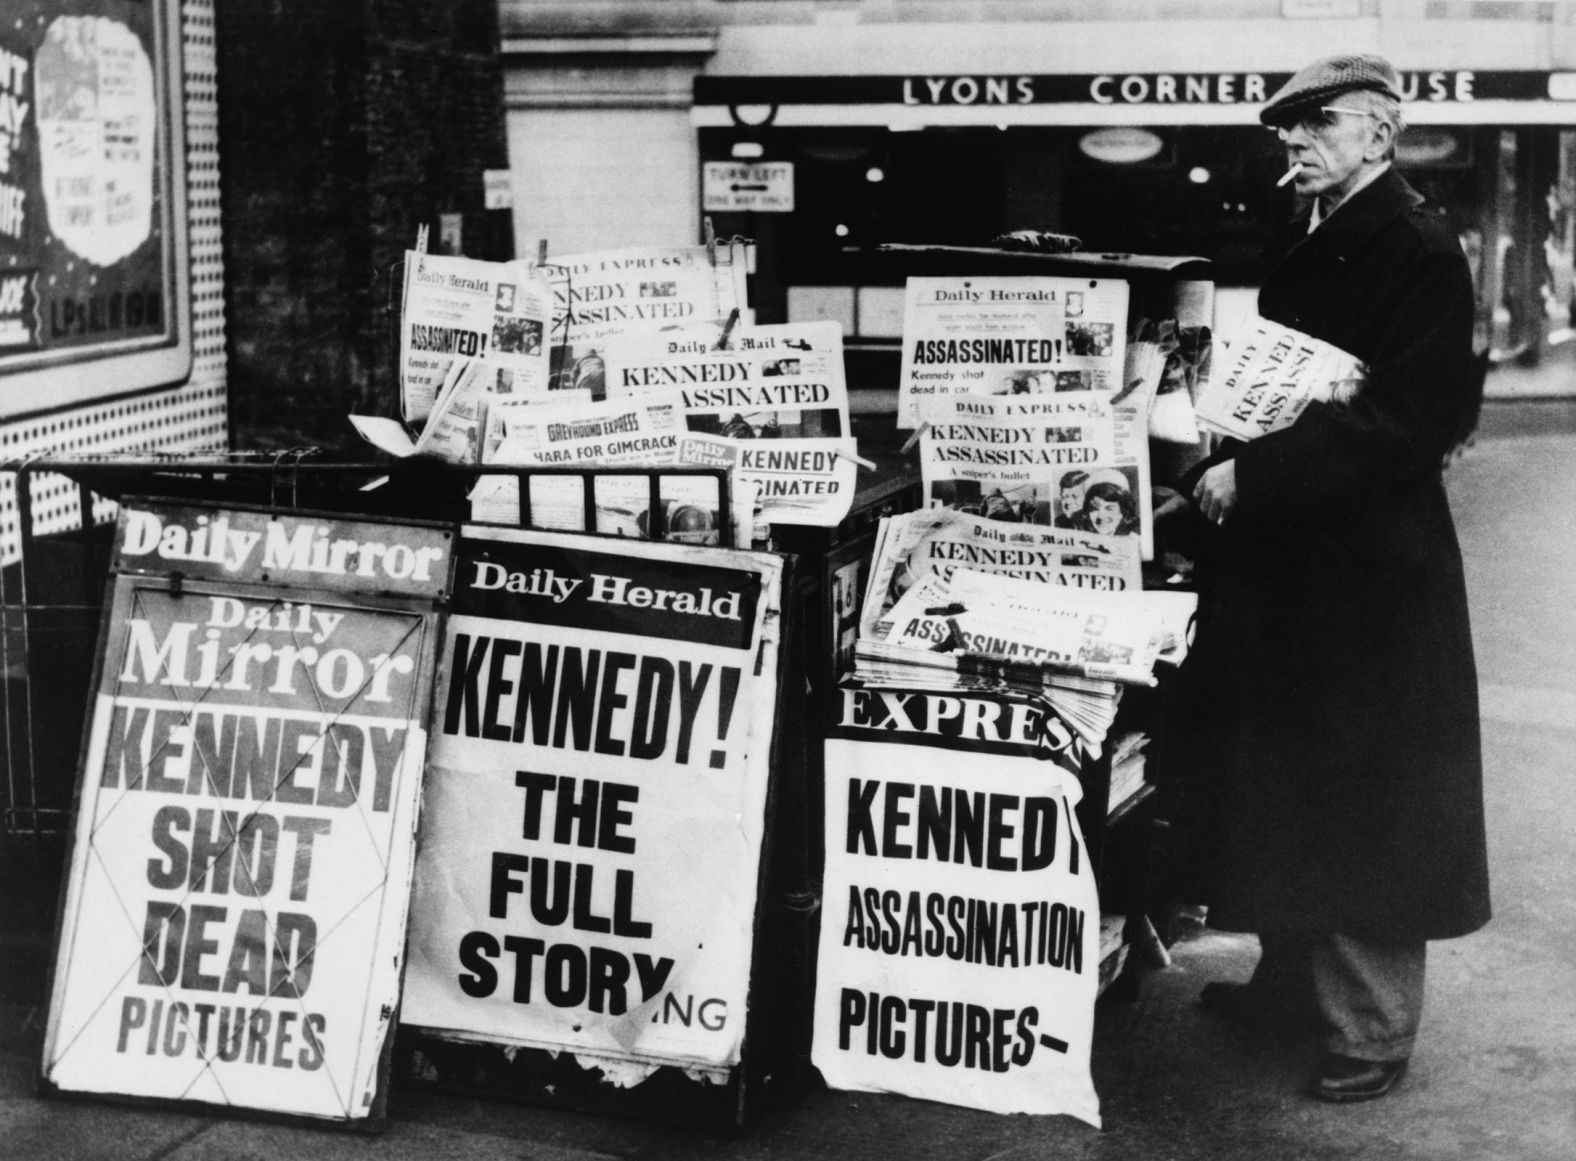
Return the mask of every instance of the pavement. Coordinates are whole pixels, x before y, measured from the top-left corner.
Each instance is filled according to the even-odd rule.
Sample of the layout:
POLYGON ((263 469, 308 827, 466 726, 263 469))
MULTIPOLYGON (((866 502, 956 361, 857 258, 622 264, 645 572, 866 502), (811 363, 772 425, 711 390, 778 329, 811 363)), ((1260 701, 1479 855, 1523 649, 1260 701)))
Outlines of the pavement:
MULTIPOLYGON (((704 1131, 631 1118, 547 1109, 396 1085, 382 1134, 367 1136, 212 1115, 38 1098, 31 1088, 44 1014, 39 998, 44 945, 12 889, 0 901, 0 1158, 33 1161, 213 1161, 257 1158, 510 1159, 551 1160, 707 1158, 771 1161, 823 1158, 1000 1161, 1187 1161, 1212 1157, 1250 1161, 1566 1161, 1576 1153, 1576 770, 1576 508, 1576 402, 1550 390, 1497 398, 1492 383, 1511 369, 1496 368, 1476 437, 1447 472, 1467 569, 1480 671, 1494 919, 1482 932, 1431 947, 1424 1027, 1410 1073, 1391 1097, 1367 1105, 1329 1107, 1300 1095, 1318 1050, 1303 1041, 1258 1038, 1201 1013, 1194 1000, 1204 981, 1247 978, 1257 952, 1253 938, 1194 929, 1172 947, 1171 966, 1142 975, 1134 998, 1103 1000, 1097 1012, 1092 1068, 1106 1127, 1100 1131, 1067 1117, 1000 1116, 895 1096, 832 1092, 813 1085, 778 1095, 739 1132, 704 1131)), ((1563 363, 1537 371, 1551 377, 1569 374, 1563 363)))

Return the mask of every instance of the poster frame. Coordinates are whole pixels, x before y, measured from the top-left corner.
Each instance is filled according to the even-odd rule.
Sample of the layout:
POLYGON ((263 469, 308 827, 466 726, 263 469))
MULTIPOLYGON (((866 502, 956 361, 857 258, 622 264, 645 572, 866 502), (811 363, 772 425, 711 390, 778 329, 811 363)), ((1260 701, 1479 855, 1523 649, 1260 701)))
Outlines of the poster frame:
POLYGON ((746 989, 747 1007, 738 1063, 728 1067, 726 1084, 709 1083, 678 1064, 661 1064, 639 1084, 625 1089, 598 1079, 570 1050, 445 1037, 430 1029, 401 1023, 395 1035, 394 1083, 456 1095, 496 1099, 518 1104, 633 1117, 687 1127, 737 1131, 750 1122, 765 1090, 783 1090, 810 1082, 807 1028, 810 994, 794 971, 814 970, 814 916, 801 905, 807 885, 800 862, 813 828, 806 806, 807 699, 792 692, 803 687, 801 588, 805 572, 796 555, 777 554, 781 563, 780 627, 774 672, 772 731, 767 746, 767 776, 746 989))
POLYGON ((188 214, 186 96, 183 9, 182 0, 146 0, 152 7, 155 58, 153 64, 158 120, 154 180, 162 195, 156 208, 166 240, 161 258, 167 310, 165 334, 84 344, 57 350, 27 351, 0 356, 0 420, 7 421, 180 385, 190 379, 195 363, 191 295, 191 222, 188 214))
MULTIPOLYGON (((363 1116, 338 1118, 190 1099, 62 1088, 49 1078, 47 1060, 54 1026, 56 990, 64 963, 61 952, 78 853, 78 827, 96 717, 91 707, 83 719, 45 989, 45 1027, 39 1038, 33 1066, 34 1094, 47 1099, 187 1113, 212 1118, 237 1119, 377 1136, 385 1129, 407 954, 405 939, 401 939, 398 984, 372 1075, 372 1100, 363 1116)), ((425 625, 424 642, 416 660, 414 710, 424 730, 422 765, 424 775, 426 750, 448 599, 451 592, 457 527, 450 523, 345 513, 128 495, 122 499, 122 508, 148 505, 214 512, 240 512, 401 528, 424 528, 447 536, 450 542, 441 585, 428 600, 419 596, 350 592, 265 581, 235 582, 227 587, 230 592, 254 598, 274 594, 352 604, 365 611, 415 613, 425 625)), ((127 590, 164 588, 176 593, 226 587, 224 582, 206 578, 194 582, 200 588, 188 591, 180 571, 116 566, 112 555, 109 580, 104 590, 89 691, 95 699, 102 688, 108 646, 120 639, 114 626, 123 581, 127 590)), ((413 877, 418 839, 422 796, 418 786, 410 819, 410 872, 413 877)), ((403 902, 408 920, 409 884, 403 902)))

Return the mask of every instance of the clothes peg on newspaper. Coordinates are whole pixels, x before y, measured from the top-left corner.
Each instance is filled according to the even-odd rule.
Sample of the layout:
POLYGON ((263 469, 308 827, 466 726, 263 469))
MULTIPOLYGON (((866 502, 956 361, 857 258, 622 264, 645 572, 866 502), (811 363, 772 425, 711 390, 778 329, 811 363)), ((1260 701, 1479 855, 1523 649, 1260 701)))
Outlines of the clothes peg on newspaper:
POLYGON ((837 449, 835 455, 840 458, 848 460, 871 471, 877 471, 877 464, 859 455, 855 452, 845 449, 837 449))
POLYGON ((740 320, 740 310, 736 306, 730 311, 713 350, 723 350, 728 348, 732 332, 740 320))
POLYGON ((717 240, 713 219, 708 215, 703 220, 703 236, 709 262, 712 267, 716 267, 716 250, 717 240))
POLYGON ((917 427, 913 433, 900 449, 900 454, 907 454, 919 441, 930 425, 928 421, 924 421, 917 427))
POLYGON ((416 253, 424 254, 428 252, 429 240, 429 226, 426 222, 419 224, 414 249, 416 253))
POLYGON ((548 242, 545 237, 538 240, 537 259, 537 265, 544 268, 548 263, 548 242))

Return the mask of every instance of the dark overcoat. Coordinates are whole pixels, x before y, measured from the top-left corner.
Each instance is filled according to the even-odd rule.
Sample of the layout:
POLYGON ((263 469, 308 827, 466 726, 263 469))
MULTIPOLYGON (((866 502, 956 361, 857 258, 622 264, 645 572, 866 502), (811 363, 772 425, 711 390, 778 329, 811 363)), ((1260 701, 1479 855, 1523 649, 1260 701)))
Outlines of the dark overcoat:
POLYGON ((1183 837, 1214 925, 1230 930, 1321 930, 1380 939, 1441 939, 1477 930, 1489 917, 1476 677, 1460 551, 1441 478, 1441 466, 1480 390, 1472 359, 1473 290, 1459 243, 1391 170, 1351 198, 1310 235, 1306 214, 1270 246, 1271 272, 1259 295, 1260 314, 1336 344, 1369 364, 1369 377, 1349 405, 1314 405, 1288 429, 1245 443, 1227 441, 1205 464, 1235 458, 1238 506, 1221 527, 1207 529, 1199 555, 1200 614, 1193 651, 1179 673, 1155 746, 1160 773, 1183 779, 1183 837))

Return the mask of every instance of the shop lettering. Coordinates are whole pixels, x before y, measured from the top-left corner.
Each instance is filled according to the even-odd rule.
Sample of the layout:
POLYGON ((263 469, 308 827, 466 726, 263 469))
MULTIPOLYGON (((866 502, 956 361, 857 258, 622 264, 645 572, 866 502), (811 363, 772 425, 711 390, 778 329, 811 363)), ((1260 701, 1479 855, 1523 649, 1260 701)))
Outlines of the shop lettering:
POLYGON ((1003 105, 1032 103, 1035 98, 1033 79, 1027 76, 1007 77, 988 77, 959 76, 945 77, 903 78, 903 105, 1003 105))
MULTIPOLYGON (((1262 73, 1222 73, 1218 74, 1102 74, 1091 79, 1088 91, 1089 99, 1100 105, 1127 104, 1262 104, 1269 97, 1269 84, 1262 73)), ((1470 70, 1401 73, 1401 96, 1405 101, 1470 102, 1474 100, 1475 73, 1470 70)))
POLYGON ((1204 103, 1231 104, 1240 102, 1261 103, 1267 99, 1265 78, 1260 74, 1227 74, 1206 75, 1132 74, 1123 76, 1103 75, 1095 77, 1090 84, 1090 99, 1099 104, 1145 104, 1204 103))

